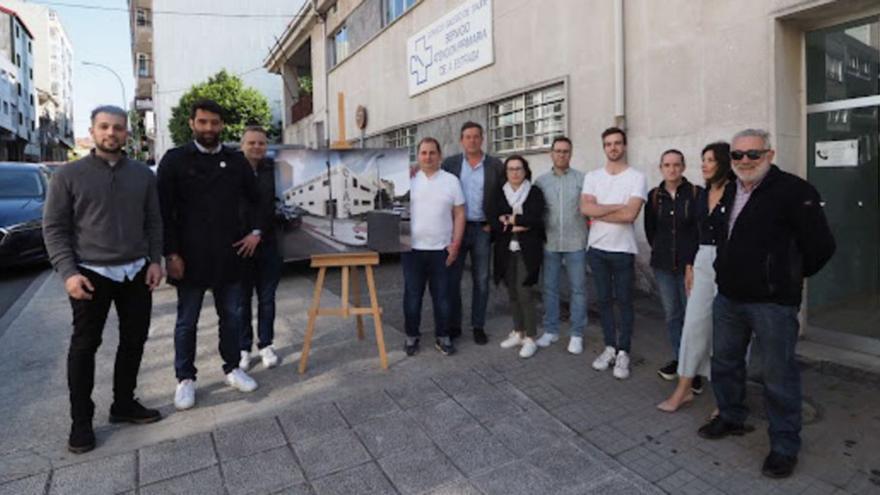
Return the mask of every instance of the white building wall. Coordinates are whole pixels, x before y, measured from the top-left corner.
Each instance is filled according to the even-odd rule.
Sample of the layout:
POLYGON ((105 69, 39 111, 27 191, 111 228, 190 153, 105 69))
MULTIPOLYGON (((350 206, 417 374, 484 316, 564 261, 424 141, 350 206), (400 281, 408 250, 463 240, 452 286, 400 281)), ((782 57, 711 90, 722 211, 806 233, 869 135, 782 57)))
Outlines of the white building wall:
POLYGON ((153 100, 155 105, 157 133, 156 142, 156 157, 158 161, 167 149, 174 147, 168 128, 172 109, 186 90, 224 69, 241 77, 245 85, 256 89, 266 96, 273 114, 273 122, 281 122, 281 78, 262 69, 262 63, 275 41, 275 36, 279 36, 298 10, 303 0, 262 0, 258 2, 243 2, 236 0, 188 0, 183 6, 178 0, 153 0, 153 54, 155 81, 153 100), (163 10, 206 12, 221 14, 272 14, 274 17, 207 17, 162 15, 163 10))

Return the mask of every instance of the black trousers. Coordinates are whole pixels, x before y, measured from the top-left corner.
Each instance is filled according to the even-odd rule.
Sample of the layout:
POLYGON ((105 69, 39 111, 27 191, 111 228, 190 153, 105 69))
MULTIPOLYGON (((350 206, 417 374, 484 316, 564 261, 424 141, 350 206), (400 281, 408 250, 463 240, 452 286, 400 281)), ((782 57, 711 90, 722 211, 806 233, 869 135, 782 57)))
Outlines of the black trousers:
POLYGON ((90 280, 95 289, 92 300, 70 300, 73 312, 73 328, 68 355, 68 382, 71 406, 71 418, 75 421, 90 421, 94 413, 94 404, 90 398, 94 387, 95 355, 102 341, 102 335, 111 304, 115 304, 119 322, 119 342, 116 353, 113 382, 114 403, 122 404, 133 400, 140 365, 149 328, 152 302, 152 294, 145 282, 146 266, 131 280, 117 282, 86 269, 80 268, 81 273, 90 280))

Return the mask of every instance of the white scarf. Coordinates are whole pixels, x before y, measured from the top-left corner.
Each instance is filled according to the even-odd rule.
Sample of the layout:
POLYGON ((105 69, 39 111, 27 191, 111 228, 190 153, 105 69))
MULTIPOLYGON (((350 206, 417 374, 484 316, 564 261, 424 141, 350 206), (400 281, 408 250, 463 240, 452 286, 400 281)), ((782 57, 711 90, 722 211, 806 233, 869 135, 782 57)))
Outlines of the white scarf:
MULTIPOLYGON (((531 185, 529 180, 524 180, 518 189, 514 190, 510 183, 506 182, 503 187, 503 191, 506 199, 514 215, 522 215, 523 211, 522 206, 529 194, 531 185)), ((518 252, 522 249, 514 234, 508 246, 511 252, 518 252)))

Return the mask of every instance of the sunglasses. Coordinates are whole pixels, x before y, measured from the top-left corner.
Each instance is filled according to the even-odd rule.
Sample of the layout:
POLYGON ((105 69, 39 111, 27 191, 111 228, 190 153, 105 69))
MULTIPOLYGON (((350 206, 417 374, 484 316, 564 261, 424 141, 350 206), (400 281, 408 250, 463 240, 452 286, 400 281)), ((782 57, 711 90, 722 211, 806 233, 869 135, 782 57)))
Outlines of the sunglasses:
POLYGON ((737 161, 741 160, 745 157, 747 157, 751 160, 756 160, 760 159, 763 155, 770 151, 769 149, 758 150, 756 149, 750 149, 752 150, 743 151, 735 150, 730 152, 731 159, 737 161))

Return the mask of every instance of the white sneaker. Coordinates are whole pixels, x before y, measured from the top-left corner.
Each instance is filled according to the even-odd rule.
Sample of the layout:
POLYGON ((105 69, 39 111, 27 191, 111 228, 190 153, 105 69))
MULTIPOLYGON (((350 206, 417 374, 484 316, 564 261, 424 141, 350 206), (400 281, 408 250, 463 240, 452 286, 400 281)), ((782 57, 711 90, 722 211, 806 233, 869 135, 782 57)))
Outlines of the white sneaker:
POLYGON ((189 379, 184 379, 178 383, 175 394, 174 403, 177 410, 185 410, 193 407, 195 402, 195 385, 193 380, 189 379))
POLYGON ((250 367, 250 351, 240 350, 240 356, 239 367, 243 370, 248 370, 250 367))
POLYGON ((557 334, 550 333, 545 331, 538 340, 537 338, 536 345, 540 347, 548 347, 554 342, 558 341, 559 337, 557 334))
POLYGON ((533 356, 536 352, 538 347, 536 343, 532 338, 526 337, 523 341, 521 351, 520 349, 519 356, 522 358, 529 358, 533 356))
POLYGON ((520 333, 516 331, 512 331, 506 339, 500 343, 500 347, 506 349, 512 348, 523 344, 523 339, 520 333))
POLYGON ((279 359, 277 355, 276 355, 272 346, 267 346, 259 351, 261 357, 263 366, 267 368, 272 368, 278 365, 279 359))
POLYGON ((581 354, 583 351, 583 337, 573 336, 570 339, 569 344, 567 349, 569 353, 577 355, 581 354))
POLYGON ((614 348, 608 345, 603 352, 593 361, 592 366, 593 370, 602 371, 607 370, 614 361, 616 352, 614 348))
POLYGON ((618 379, 625 379, 629 377, 630 372, 629 368, 630 360, 628 353, 624 351, 619 351, 617 354, 613 371, 613 376, 618 379))
POLYGON ((258 386, 255 380, 242 370, 240 368, 236 368, 231 372, 226 375, 226 381, 228 385, 242 392, 250 392, 256 390, 258 386))

